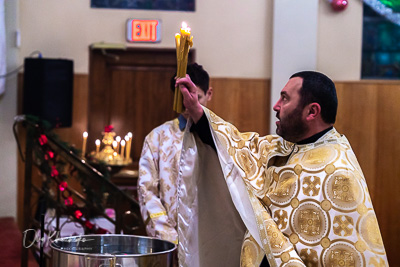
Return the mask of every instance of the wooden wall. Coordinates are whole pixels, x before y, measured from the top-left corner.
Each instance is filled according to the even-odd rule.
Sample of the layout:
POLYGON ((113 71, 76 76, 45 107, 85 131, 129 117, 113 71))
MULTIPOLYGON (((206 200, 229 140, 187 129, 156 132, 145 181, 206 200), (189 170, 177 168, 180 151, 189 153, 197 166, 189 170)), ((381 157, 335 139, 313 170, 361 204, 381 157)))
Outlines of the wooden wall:
POLYGON ((397 140, 400 136, 400 82, 368 81, 360 82, 336 82, 339 101, 339 107, 336 128, 348 138, 364 172, 379 224, 389 261, 391 266, 400 266, 400 258, 396 256, 400 241, 400 166, 399 162, 400 156, 400 144, 397 140))
MULTIPOLYGON (((391 266, 400 266, 400 258, 396 256, 398 245, 400 241, 400 202, 400 165, 398 161, 400 157, 400 144, 397 140, 400 136, 400 105, 396 104, 400 101, 400 82, 372 81, 364 81, 360 82, 336 82, 339 101, 339 108, 337 120, 335 127, 349 139, 363 169, 368 185, 380 226, 389 260, 391 266)), ((223 78, 212 78, 211 84, 214 89, 214 98, 209 104, 209 108, 226 120, 232 122, 241 131, 255 131, 265 134, 269 133, 268 125, 269 115, 272 110, 269 103, 270 87, 270 80, 223 78)), ((73 124, 71 128, 55 130, 66 141, 80 148, 82 141, 82 132, 87 129, 88 119, 88 76, 76 74, 74 82, 73 124)), ((23 188, 23 165, 19 161, 19 189, 23 188)), ((22 192, 19 192, 19 209, 22 204, 22 192)))
MULTIPOLYGON (((112 50, 90 49, 89 90, 90 97, 88 111, 88 151, 93 151, 95 147, 95 140, 102 137, 101 133, 106 125, 113 125, 116 134, 123 138, 128 132, 132 132, 133 136, 132 149, 130 155, 132 162, 127 168, 132 169, 137 169, 141 153, 143 141, 146 136, 151 130, 165 122, 174 119, 176 115, 172 108, 173 104, 173 92, 170 88, 170 80, 176 71, 176 49, 166 49, 131 48, 124 50, 112 50)), ((191 49, 188 58, 188 62, 194 62, 195 50, 191 49)))
POLYGON ((271 110, 269 107, 270 105, 270 80, 256 79, 211 78, 211 86, 213 89, 213 97, 208 106, 208 108, 215 112, 219 116, 233 124, 242 132, 254 131, 264 135, 269 134, 269 118, 271 110))

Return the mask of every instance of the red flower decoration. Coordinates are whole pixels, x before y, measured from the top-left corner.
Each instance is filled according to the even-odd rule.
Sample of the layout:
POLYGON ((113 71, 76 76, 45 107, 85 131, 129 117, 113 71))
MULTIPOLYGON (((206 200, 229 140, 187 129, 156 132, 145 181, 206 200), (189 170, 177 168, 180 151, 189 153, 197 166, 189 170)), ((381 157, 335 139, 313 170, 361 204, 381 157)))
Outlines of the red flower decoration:
POLYGON ((75 217, 78 219, 80 219, 83 215, 81 211, 80 210, 76 210, 74 213, 75 217))
POLYGON ((86 221, 85 223, 85 227, 91 230, 95 227, 94 226, 90 221, 86 221))
POLYGON ((52 151, 48 151, 47 154, 48 155, 50 159, 54 158, 54 152, 52 151))
POLYGON ((60 182, 59 186, 59 190, 62 191, 63 191, 68 188, 68 185, 66 181, 61 181, 63 182, 60 182))
POLYGON ((104 131, 104 132, 109 133, 107 132, 112 132, 114 129, 115 128, 111 125, 107 125, 109 126, 105 126, 104 131))
POLYGON ((64 202, 66 206, 70 206, 73 205, 73 200, 71 196, 67 197, 64 201, 64 202))
POLYGON ((40 145, 42 145, 42 146, 47 143, 48 140, 47 139, 46 135, 42 134, 39 138, 38 140, 39 140, 40 145))
POLYGON ((51 176, 54 177, 58 176, 59 174, 59 173, 55 166, 52 166, 51 176))

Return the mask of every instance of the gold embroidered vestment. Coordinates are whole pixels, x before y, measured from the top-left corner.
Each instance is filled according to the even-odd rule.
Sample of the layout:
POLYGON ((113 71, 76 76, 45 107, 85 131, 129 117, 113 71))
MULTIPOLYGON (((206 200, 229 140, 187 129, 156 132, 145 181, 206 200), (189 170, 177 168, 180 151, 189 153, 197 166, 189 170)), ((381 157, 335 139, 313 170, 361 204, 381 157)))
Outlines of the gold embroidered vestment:
POLYGON ((221 167, 234 204, 248 230, 242 245, 241 266, 258 266, 265 253, 271 266, 388 266, 386 255, 377 220, 371 201, 364 176, 348 140, 333 128, 313 144, 298 145, 287 142, 278 136, 272 135, 261 137, 255 133, 240 133, 235 127, 221 119, 204 107, 216 146, 221 167))

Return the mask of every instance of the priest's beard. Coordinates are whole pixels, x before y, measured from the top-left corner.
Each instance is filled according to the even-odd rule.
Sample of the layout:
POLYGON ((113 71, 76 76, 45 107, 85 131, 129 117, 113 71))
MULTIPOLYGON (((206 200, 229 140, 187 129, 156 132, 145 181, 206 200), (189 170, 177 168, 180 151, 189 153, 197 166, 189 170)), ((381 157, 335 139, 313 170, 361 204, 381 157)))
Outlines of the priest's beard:
POLYGON ((292 112, 283 117, 280 117, 279 111, 276 116, 280 120, 280 124, 277 126, 276 133, 286 140, 295 143, 301 141, 305 135, 308 130, 308 126, 303 122, 302 115, 303 109, 300 104, 292 112))

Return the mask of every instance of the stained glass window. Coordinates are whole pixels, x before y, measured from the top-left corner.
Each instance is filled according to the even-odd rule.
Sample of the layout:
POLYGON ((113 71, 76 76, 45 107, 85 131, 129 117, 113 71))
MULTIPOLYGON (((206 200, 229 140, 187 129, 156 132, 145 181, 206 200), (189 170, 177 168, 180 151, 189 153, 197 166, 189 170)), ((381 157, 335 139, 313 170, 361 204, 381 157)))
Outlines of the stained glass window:
MULTIPOLYGON (((388 20, 383 15, 379 14, 367 4, 364 4, 363 25, 362 63, 362 70, 361 77, 364 79, 400 79, 400 26, 388 20)), ((380 0, 380 2, 394 11, 399 12, 400 8, 398 1, 380 0)))

